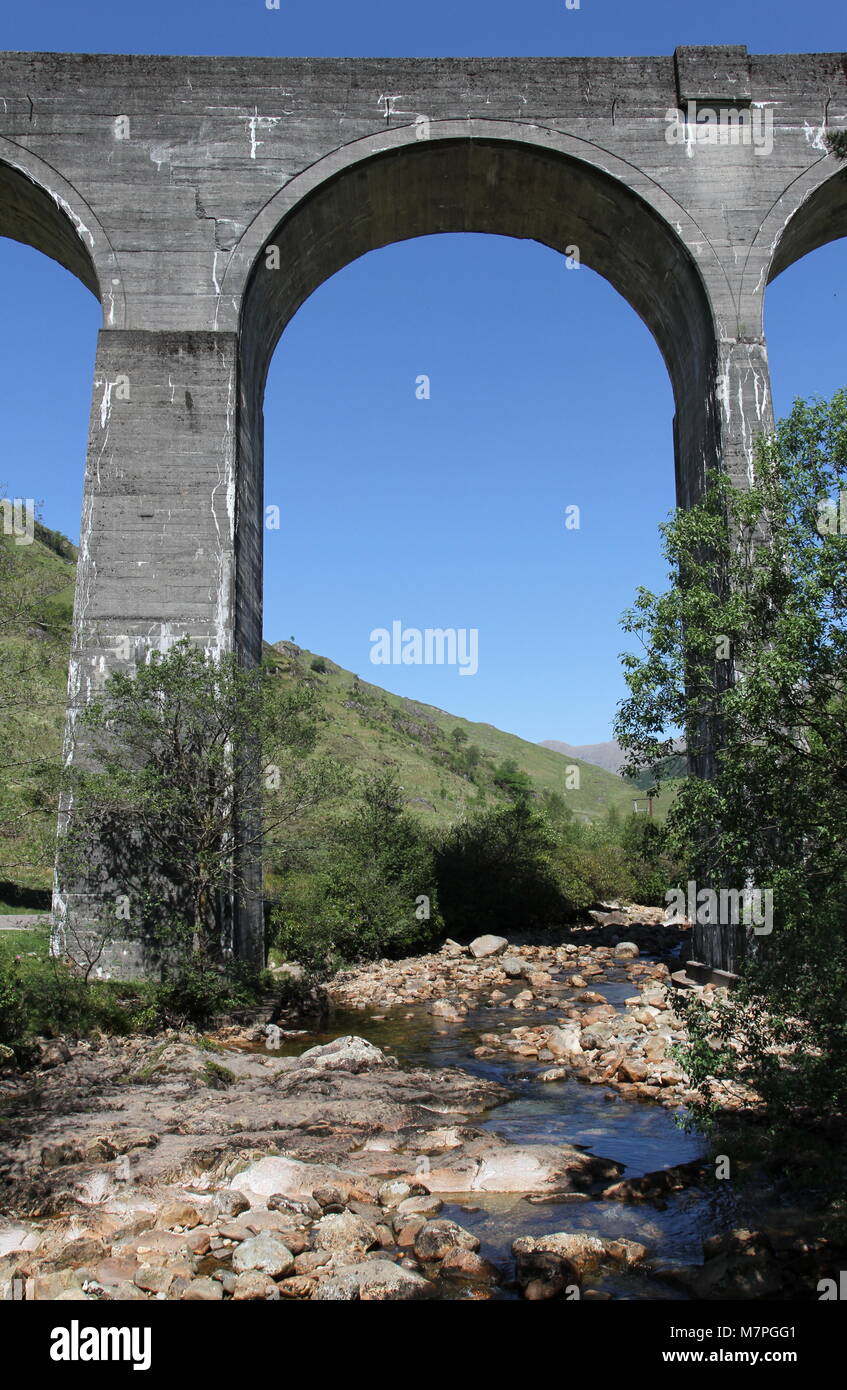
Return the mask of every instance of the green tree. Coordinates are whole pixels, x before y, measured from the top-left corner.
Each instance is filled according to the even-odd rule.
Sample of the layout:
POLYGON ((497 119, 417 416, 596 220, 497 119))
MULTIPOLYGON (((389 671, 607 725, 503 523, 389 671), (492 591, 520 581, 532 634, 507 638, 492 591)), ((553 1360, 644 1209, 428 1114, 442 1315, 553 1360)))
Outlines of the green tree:
POLYGON ((532 780, 530 776, 521 770, 514 758, 505 758, 495 769, 493 776, 493 781, 498 790, 511 801, 516 802, 528 799, 532 793, 532 780))
POLYGON ((627 753, 630 770, 660 766, 680 729, 686 736, 695 774, 682 784, 667 817, 667 844, 699 886, 741 890, 749 883, 773 893, 773 928, 770 934, 748 932, 741 984, 723 1008, 706 1016, 693 999, 686 1008, 692 1034, 691 1065, 706 1106, 711 1105, 713 1075, 743 1077, 763 1096, 775 1123, 790 1123, 799 1112, 843 1115, 847 1092, 847 1026, 843 1007, 847 982, 847 523, 847 395, 842 389, 830 401, 797 402, 788 418, 756 449, 754 485, 744 493, 716 476, 699 506, 677 514, 663 528, 673 587, 660 596, 641 590, 623 626, 643 644, 643 654, 623 659, 630 693, 620 708, 616 733, 627 753))
POLYGON ((89 893, 110 902, 119 893, 131 906, 128 924, 162 938, 162 933, 189 935, 195 951, 215 958, 224 943, 227 903, 261 891, 254 870, 264 839, 271 840, 326 793, 326 779, 307 762, 316 740, 317 700, 303 685, 282 694, 272 666, 245 669, 233 656, 212 657, 183 639, 165 654, 156 652, 132 674, 116 673, 107 680, 103 696, 80 712, 78 723, 85 762, 69 769, 67 789, 74 805, 69 827, 60 844, 60 872, 70 884, 85 879, 89 893), (265 778, 264 810, 254 790, 261 770, 265 778))
POLYGON ((274 916, 278 945, 290 957, 322 971, 333 970, 343 963, 383 956, 397 956, 431 947, 440 927, 431 845, 419 823, 404 808, 402 792, 391 769, 364 776, 354 811, 331 831, 331 858, 318 873, 290 882, 283 891, 274 916))
POLYGON ((22 514, 13 512, 8 498, 0 502, 0 716, 4 738, 4 756, 0 765, 0 880, 34 884, 43 883, 50 870, 55 849, 55 819, 58 794, 58 760, 50 756, 52 739, 46 732, 60 720, 63 712, 63 683, 56 674, 67 667, 67 628, 70 609, 65 593, 71 580, 64 560, 72 558, 75 550, 65 538, 46 529, 33 516, 29 537, 11 534, 12 518, 20 525, 22 514))
POLYGON ((447 932, 455 936, 471 936, 487 931, 504 932, 557 925, 567 917, 569 906, 558 887, 550 858, 556 839, 545 816, 524 797, 452 826, 435 853, 439 903, 447 932))

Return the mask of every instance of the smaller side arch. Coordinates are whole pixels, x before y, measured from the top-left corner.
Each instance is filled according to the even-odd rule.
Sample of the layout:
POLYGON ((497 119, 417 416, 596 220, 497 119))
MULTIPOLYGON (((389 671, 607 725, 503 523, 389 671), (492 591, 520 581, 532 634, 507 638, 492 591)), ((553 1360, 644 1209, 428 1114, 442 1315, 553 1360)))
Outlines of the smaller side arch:
POLYGON ((803 256, 834 240, 847 236, 847 166, 825 180, 801 203, 788 222, 776 245, 769 269, 768 283, 803 256))
POLYGON ((29 151, 0 137, 0 235, 30 246, 61 264, 85 285, 103 305, 105 327, 122 327, 125 315, 124 290, 118 271, 117 256, 95 214, 78 192, 54 169, 29 151))

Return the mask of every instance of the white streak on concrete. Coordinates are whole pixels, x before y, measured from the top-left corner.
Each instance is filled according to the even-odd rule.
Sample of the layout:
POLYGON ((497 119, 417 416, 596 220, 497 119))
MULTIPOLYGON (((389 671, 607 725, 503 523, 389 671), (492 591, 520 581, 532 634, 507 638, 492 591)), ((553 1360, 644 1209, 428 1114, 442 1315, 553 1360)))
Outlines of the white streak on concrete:
POLYGON ((259 116, 257 107, 254 107, 254 115, 248 119, 248 128, 250 136, 250 158, 255 161, 258 146, 264 142, 257 139, 257 130, 269 130, 279 123, 281 117, 269 117, 259 116))
POLYGON ((824 122, 817 128, 813 127, 809 122, 804 120, 803 127, 803 131, 807 145, 824 153, 828 153, 825 139, 826 126, 824 122))
POLYGON ((118 383, 118 377, 113 381, 105 380, 103 395, 100 406, 100 422, 101 430, 105 430, 111 413, 112 405, 112 392, 114 388, 118 383))
POLYGON ((52 199, 61 210, 67 215, 82 238, 87 239, 92 250, 95 243, 93 234, 72 209, 65 199, 52 190, 48 190, 52 199))
POLYGON ((215 649, 206 648, 208 655, 219 656, 231 649, 231 576, 234 545, 235 501, 234 448, 234 374, 231 364, 228 364, 229 375, 225 430, 222 441, 222 457, 218 465, 218 481, 211 494, 211 510, 217 538, 218 568, 213 622, 215 649), (224 490, 227 536, 222 534, 217 507, 217 492, 224 490))

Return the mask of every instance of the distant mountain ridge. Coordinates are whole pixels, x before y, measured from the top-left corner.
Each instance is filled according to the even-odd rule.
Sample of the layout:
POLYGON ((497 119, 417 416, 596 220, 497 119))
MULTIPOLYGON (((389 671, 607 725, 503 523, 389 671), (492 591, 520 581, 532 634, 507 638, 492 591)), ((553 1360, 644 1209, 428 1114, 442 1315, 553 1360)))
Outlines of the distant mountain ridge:
MULTIPOLYGON (((566 756, 577 759, 619 776, 626 757, 617 740, 578 746, 555 740, 545 740, 538 745, 566 756)), ((674 743, 676 751, 661 761, 662 779, 677 780, 687 776, 687 763, 684 740, 678 738, 674 743)), ((642 789, 649 788, 653 778, 649 770, 643 770, 634 780, 636 787, 642 789)))
POLYGON ((579 746, 556 740, 543 740, 539 745, 567 756, 574 757, 612 773, 618 774, 625 759, 618 740, 614 740, 579 746))
POLYGON ((319 740, 319 749, 364 771, 393 764, 409 807, 425 822, 446 826, 479 809, 505 803, 508 798, 496 781, 497 768, 510 760, 530 779, 536 796, 552 791, 564 797, 578 819, 589 821, 603 817, 612 807, 622 815, 630 812, 634 785, 573 754, 573 761, 580 771, 576 786, 567 778, 567 767, 555 751, 486 724, 467 720, 439 708, 395 694, 373 684, 327 658, 287 640, 265 645, 265 655, 274 662, 283 680, 311 685, 320 695, 326 717, 319 740), (475 762, 472 771, 462 765, 472 749, 475 762))

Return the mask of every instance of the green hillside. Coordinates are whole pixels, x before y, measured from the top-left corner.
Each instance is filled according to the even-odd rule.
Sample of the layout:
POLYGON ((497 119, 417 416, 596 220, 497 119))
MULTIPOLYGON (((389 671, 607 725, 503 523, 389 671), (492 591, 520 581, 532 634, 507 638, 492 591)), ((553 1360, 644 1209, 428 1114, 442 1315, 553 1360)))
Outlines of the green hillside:
POLYGON ((498 767, 509 758, 531 779, 535 793, 558 792, 579 818, 594 821, 613 807, 628 815, 639 790, 612 773, 577 759, 567 759, 552 751, 486 724, 468 721, 431 706, 392 694, 331 662, 287 641, 265 649, 276 662, 284 679, 306 681, 320 694, 329 718, 321 739, 321 750, 362 768, 394 764, 409 807, 425 821, 445 825, 482 806, 508 800, 495 781, 498 767), (462 755, 456 742, 460 750, 478 749, 480 761, 469 773, 455 770, 462 755), (567 788, 568 768, 578 767, 579 787, 567 788))
POLYGON ((75 575, 76 549, 66 538, 36 523, 34 540, 28 545, 16 545, 12 537, 0 535, 0 708, 5 756, 0 791, 0 901, 13 896, 15 901, 34 905, 26 893, 11 895, 5 886, 12 883, 22 889, 49 889, 52 877, 51 864, 55 834, 55 801, 50 784, 60 767, 75 575))
MULTIPOLYGON (((580 820, 596 820, 612 808, 629 815, 638 788, 603 769, 524 740, 486 724, 469 722, 439 709, 397 696, 288 641, 264 648, 283 680, 308 684, 319 694, 324 712, 319 750, 359 770, 393 765, 408 806, 425 824, 445 826, 473 811, 508 801, 504 776, 529 777, 533 794, 558 793, 580 820), (568 787, 569 768, 578 767, 579 785, 568 787)), ((55 809, 43 777, 34 791, 33 764, 58 770, 60 764, 76 557, 75 547, 62 536, 38 524, 32 545, 16 546, 10 537, 0 536, 0 708, 8 756, 0 790, 0 900, 23 901, 10 885, 26 890, 50 888, 55 809)))

